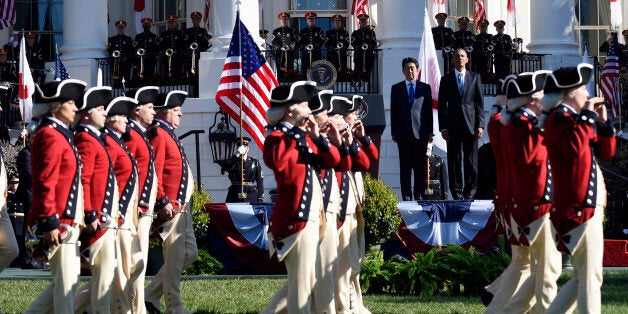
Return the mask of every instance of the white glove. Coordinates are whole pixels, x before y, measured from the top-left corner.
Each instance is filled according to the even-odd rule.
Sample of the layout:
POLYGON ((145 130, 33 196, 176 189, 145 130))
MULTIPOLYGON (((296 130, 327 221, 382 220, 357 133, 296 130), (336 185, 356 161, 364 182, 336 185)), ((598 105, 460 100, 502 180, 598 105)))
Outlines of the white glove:
POLYGON ((20 137, 26 137, 27 134, 28 136, 28 132, 26 128, 24 128, 20 133, 20 137))
POLYGON ((242 155, 246 153, 246 147, 243 145, 239 146, 237 149, 237 153, 238 151, 239 155, 242 155))

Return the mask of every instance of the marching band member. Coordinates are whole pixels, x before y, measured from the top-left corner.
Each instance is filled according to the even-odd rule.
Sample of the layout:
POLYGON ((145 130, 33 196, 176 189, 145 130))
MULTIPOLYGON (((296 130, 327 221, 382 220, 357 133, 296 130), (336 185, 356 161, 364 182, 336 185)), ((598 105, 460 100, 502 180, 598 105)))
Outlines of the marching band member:
POLYGON ((149 132, 149 137, 155 153, 155 162, 158 184, 157 200, 155 206, 159 213, 159 217, 163 224, 159 225, 153 222, 153 226, 157 235, 161 239, 164 250, 164 264, 149 286, 145 290, 145 305, 149 312, 158 311, 159 301, 162 294, 165 298, 166 312, 182 313, 190 312, 184 308, 180 298, 180 283, 182 271, 199 257, 192 223, 192 219, 189 203, 194 187, 193 176, 183 147, 174 131, 179 125, 182 114, 181 108, 187 96, 186 92, 174 90, 166 94, 159 94, 156 101, 158 110, 156 118, 149 132))
POLYGON ((57 313, 74 313, 74 293, 77 287, 80 268, 79 248, 77 244, 80 226, 84 223, 82 187, 80 183, 80 158, 75 146, 73 134, 69 127, 73 121, 77 110, 76 103, 81 101, 87 83, 74 79, 50 82, 40 87, 36 85, 35 103, 32 117, 36 119, 42 114, 41 122, 37 129, 32 145, 32 156, 31 160, 33 192, 32 204, 28 217, 29 226, 37 223, 37 231, 43 233, 44 243, 53 248, 48 256, 52 281, 33 302, 24 313, 41 313, 53 310, 57 313))
POLYGON ((546 313, 564 313, 571 309, 576 301, 579 313, 601 313, 602 264, 603 248, 603 211, 606 204, 606 191, 601 171, 597 164, 596 153, 601 159, 611 158, 615 152, 615 134, 609 122, 603 98, 597 97, 589 99, 586 85, 593 71, 593 66, 581 62, 577 67, 560 68, 547 76, 544 91, 543 106, 551 109, 545 122, 545 137, 543 142, 547 149, 554 185, 554 205, 550 212, 556 244, 559 251, 569 254, 574 269, 572 277, 559 291, 546 313))
MULTIPOLYGON (((134 252, 142 252, 137 261, 133 261, 135 266, 141 261, 147 262, 148 256, 150 229, 152 221, 157 192, 157 178, 154 161, 154 152, 147 134, 147 130, 153 122, 155 116, 154 103, 159 93, 159 88, 155 86, 147 86, 129 92, 126 96, 133 97, 138 103, 137 107, 128 114, 129 123, 128 140, 126 144, 129 151, 134 157, 137 162, 139 183, 138 188, 139 193, 138 216, 135 227, 139 238, 139 248, 135 248, 134 252)), ((133 285, 132 293, 134 313, 145 313, 144 294, 144 282, 146 267, 143 267, 133 285)))
POLYGON ((112 98, 112 89, 108 86, 98 86, 87 89, 83 97, 83 102, 78 110, 79 116, 77 129, 74 139, 81 158, 82 165, 81 180, 84 192, 85 223, 86 227, 81 234, 81 255, 88 261, 92 276, 91 280, 81 288, 77 295, 75 302, 75 309, 80 312, 90 306, 94 313, 110 313, 111 288, 113 282, 116 264, 115 243, 115 231, 110 226, 116 225, 118 214, 116 193, 117 189, 114 168, 106 148, 105 140, 106 135, 100 131, 104 127, 107 114, 105 108, 112 98))
POLYGON ((141 255, 138 235, 135 228, 138 217, 138 172, 136 160, 126 146, 123 137, 126 131, 128 122, 127 115, 139 104, 135 99, 121 96, 114 99, 106 106, 107 118, 104 131, 106 135, 106 146, 113 164, 118 188, 118 207, 119 217, 117 222, 118 230, 115 237, 116 245, 117 266, 112 289, 112 309, 117 313, 131 313, 132 305, 132 285, 140 273, 144 271, 146 260, 134 259, 134 254, 141 255))

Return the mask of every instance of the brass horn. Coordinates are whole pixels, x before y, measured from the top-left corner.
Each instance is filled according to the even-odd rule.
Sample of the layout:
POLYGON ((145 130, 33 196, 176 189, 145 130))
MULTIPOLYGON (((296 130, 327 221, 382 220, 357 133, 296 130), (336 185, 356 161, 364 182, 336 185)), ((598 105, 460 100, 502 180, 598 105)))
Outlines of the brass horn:
POLYGON ((339 50, 344 48, 344 43, 342 42, 338 42, 336 46, 337 50, 338 48, 339 50))
POLYGON ((364 50, 364 51, 369 49, 369 47, 367 43, 363 43, 361 46, 361 49, 364 50))
POLYGON ((166 48, 165 54, 167 57, 171 57, 173 55, 174 51, 172 48, 168 48, 167 50, 166 48))
POLYGON ((314 48, 313 44, 307 44, 305 47, 306 50, 308 51, 312 51, 314 48))
POLYGON ((196 51, 198 48, 198 43, 196 42, 192 42, 189 47, 191 50, 196 51))
POLYGON ((143 48, 139 48, 138 50, 137 48, 136 54, 139 56, 144 56, 145 54, 145 49, 143 48))
POLYGON ((121 52, 118 50, 114 50, 112 53, 112 57, 115 58, 119 58, 121 56, 121 52))

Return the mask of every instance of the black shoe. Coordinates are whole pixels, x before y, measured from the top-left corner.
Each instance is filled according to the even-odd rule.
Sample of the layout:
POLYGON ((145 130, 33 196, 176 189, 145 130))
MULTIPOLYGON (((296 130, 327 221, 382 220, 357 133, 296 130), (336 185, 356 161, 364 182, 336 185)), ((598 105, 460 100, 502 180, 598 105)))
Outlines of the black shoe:
POLYGON ((481 294, 481 300, 484 305, 488 307, 488 306, 491 302, 493 298, 493 294, 483 289, 483 291, 481 294))
POLYGON ((161 312, 159 308, 157 307, 152 303, 148 301, 145 301, 145 308, 146 306, 147 313, 154 314, 161 314, 161 312))
POLYGON ((29 258, 22 263, 21 269, 44 269, 45 267, 41 262, 36 259, 32 258, 29 258))

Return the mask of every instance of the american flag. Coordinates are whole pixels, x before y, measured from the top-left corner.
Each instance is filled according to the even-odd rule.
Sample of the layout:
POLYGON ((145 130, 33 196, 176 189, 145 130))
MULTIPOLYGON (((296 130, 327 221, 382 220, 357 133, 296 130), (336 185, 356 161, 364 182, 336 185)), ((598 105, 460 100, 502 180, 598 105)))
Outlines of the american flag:
POLYGON ((240 20, 239 11, 238 11, 229 49, 215 98, 220 108, 238 123, 242 120, 242 127, 249 133, 260 149, 263 147, 265 128, 267 124, 266 112, 269 107, 269 97, 272 89, 279 85, 276 78, 257 45, 253 40, 248 30, 240 20))
POLYGON ((0 0, 0 30, 15 24, 16 20, 16 13, 15 0, 0 0))
POLYGON ((206 30, 209 30, 210 22, 209 18, 210 12, 210 0, 205 0, 205 5, 203 18, 204 20, 204 25, 206 30))
POLYGON ((352 9, 352 15, 356 17, 356 26, 360 25, 357 19, 357 16, 364 13, 364 14, 368 14, 368 0, 353 0, 352 9))
POLYGON ((618 54, 619 46, 616 32, 612 32, 612 40, 600 79, 600 88, 603 95, 611 107, 611 115, 614 119, 617 115, 617 108, 619 100, 618 95, 618 79, 619 73, 618 54))
POLYGON ((58 47, 55 47, 55 75, 54 79, 55 81, 59 81, 67 79, 71 78, 70 77, 61 59, 58 51, 58 47))
POLYGON ((478 32, 479 28, 479 21, 486 18, 486 14, 484 4, 484 0, 474 0, 474 20, 476 27, 476 32, 478 32))

